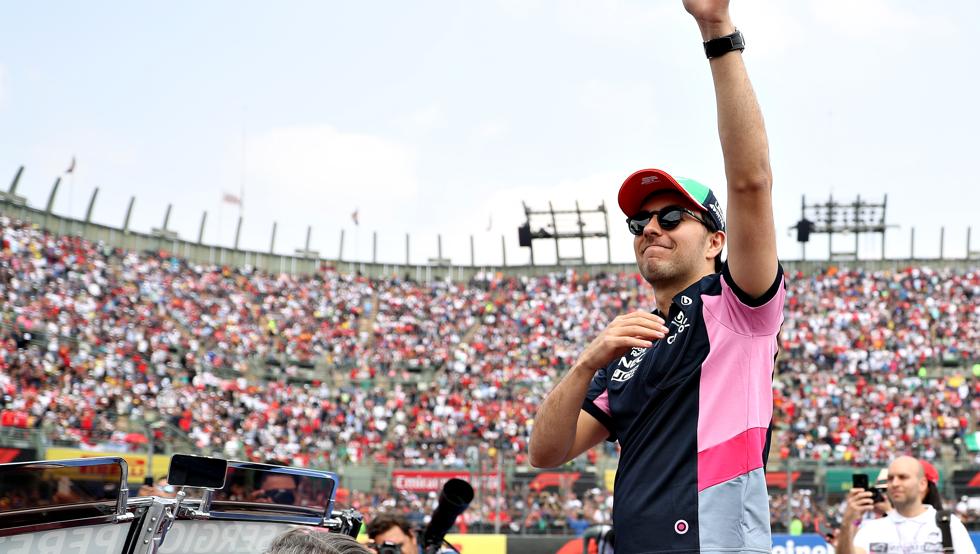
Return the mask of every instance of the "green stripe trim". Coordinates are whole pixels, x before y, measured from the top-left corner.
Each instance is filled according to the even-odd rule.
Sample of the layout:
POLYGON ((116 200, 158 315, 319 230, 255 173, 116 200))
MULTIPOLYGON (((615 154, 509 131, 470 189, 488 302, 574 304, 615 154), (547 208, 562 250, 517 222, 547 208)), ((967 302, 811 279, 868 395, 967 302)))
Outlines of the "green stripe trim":
POLYGON ((696 200, 703 205, 710 191, 708 187, 692 179, 684 178, 676 178, 677 182, 682 185, 685 190, 696 200))

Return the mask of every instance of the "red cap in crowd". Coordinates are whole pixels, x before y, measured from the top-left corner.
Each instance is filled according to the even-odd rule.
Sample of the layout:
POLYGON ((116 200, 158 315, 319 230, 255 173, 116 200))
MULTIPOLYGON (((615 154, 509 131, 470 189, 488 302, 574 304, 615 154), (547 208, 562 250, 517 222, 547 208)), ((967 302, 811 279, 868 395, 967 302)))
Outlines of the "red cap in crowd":
POLYGON ((929 462, 924 460, 920 460, 920 464, 922 465, 924 472, 927 481, 932 483, 938 485, 939 478, 939 474, 937 468, 929 462))

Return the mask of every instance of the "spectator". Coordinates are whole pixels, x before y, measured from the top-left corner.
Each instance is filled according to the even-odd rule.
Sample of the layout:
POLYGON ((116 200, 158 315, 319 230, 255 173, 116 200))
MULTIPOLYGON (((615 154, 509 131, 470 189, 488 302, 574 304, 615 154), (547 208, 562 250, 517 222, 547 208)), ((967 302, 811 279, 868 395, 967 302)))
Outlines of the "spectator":
POLYGON ((375 549, 386 544, 390 544, 396 547, 404 554, 418 554, 419 550, 414 531, 409 525, 406 519, 397 515, 382 514, 369 521, 367 528, 367 534, 375 549))

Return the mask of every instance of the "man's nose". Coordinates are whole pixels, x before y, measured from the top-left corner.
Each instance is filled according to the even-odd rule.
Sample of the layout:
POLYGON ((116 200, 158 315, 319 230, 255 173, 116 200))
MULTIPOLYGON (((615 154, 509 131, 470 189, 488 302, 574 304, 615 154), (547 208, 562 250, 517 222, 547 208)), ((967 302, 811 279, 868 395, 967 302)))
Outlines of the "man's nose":
POLYGON ((656 216, 653 216, 643 230, 643 234, 645 235, 649 234, 658 235, 663 233, 663 229, 659 226, 659 222, 656 216))

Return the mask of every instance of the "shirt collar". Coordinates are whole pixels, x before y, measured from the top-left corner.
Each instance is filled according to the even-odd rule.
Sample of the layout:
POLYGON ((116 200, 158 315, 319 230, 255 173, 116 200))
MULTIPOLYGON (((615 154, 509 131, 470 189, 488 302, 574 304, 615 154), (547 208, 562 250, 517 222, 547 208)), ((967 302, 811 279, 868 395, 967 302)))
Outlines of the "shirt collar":
POLYGON ((935 508, 930 505, 925 505, 926 510, 920 515, 913 517, 906 517, 902 515, 896 510, 891 510, 888 514, 888 518, 892 520, 896 523, 901 523, 905 521, 911 521, 921 523, 935 520, 935 508))

